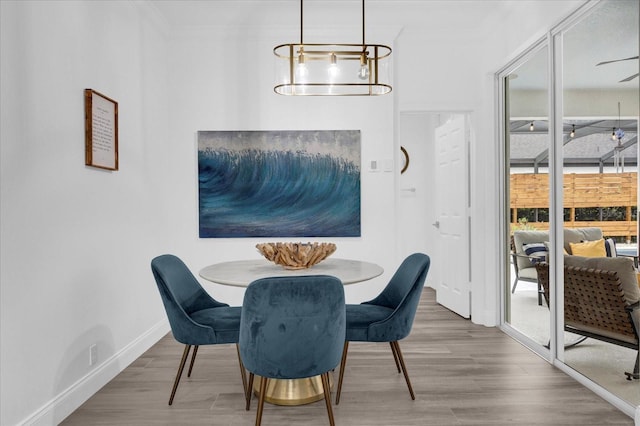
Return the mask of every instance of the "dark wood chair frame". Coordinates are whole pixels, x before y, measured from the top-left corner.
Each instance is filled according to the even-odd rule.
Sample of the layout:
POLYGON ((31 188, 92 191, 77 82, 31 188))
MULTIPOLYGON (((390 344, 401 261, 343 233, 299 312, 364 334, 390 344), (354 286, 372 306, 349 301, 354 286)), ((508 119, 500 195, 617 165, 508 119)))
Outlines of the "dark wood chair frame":
MULTIPOLYGON (((636 350, 636 359, 633 373, 625 372, 627 380, 640 380, 640 341, 638 333, 640 325, 635 322, 632 312, 640 309, 640 301, 630 305, 625 299, 620 280, 616 272, 594 269, 583 268, 564 265, 565 331, 636 350), (604 332, 615 333, 629 338, 632 342, 615 338, 592 331, 600 329, 604 332)), ((539 282, 543 288, 543 294, 548 304, 550 299, 549 286, 549 265, 543 262, 536 266, 539 282)))

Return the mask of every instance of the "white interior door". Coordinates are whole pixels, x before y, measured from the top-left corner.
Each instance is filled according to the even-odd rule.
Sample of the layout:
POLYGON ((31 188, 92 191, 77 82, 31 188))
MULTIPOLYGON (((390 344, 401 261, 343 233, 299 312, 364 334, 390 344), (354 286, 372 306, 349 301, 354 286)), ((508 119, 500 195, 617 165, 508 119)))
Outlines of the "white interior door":
POLYGON ((442 125, 435 129, 436 157, 436 166, 437 218, 434 224, 438 230, 438 254, 435 267, 438 270, 436 288, 438 303, 466 318, 470 318, 470 282, 469 273, 470 255, 468 207, 468 147, 469 143, 468 116, 464 114, 455 114, 442 125))

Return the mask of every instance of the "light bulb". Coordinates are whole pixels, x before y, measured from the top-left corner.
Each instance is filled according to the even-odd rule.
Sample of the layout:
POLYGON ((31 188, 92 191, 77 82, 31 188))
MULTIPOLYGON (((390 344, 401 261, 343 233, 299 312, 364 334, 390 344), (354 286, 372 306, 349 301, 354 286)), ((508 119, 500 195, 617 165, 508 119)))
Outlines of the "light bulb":
POLYGON ((307 67, 305 63, 305 58, 303 53, 302 50, 298 56, 298 63, 296 67, 296 73, 297 77, 302 78, 306 77, 308 75, 308 71, 307 67))
POLYGON ((612 130, 611 139, 615 141, 616 139, 615 128, 612 128, 612 130))
POLYGON ((367 66, 366 65, 362 65, 358 73, 358 78, 362 80, 367 80, 369 76, 369 71, 367 66))
POLYGON ((368 61, 366 55, 363 53, 360 57, 360 68, 357 75, 359 79, 363 80, 367 80, 369 78, 369 74, 368 61))
POLYGON ((572 130, 570 134, 570 136, 571 138, 575 137, 575 125, 572 125, 572 130))
POLYGON ((529 131, 534 131, 534 124, 532 121, 529 128, 529 131))
POLYGON ((308 74, 308 70, 305 63, 299 63, 296 68, 296 75, 301 78, 306 77, 308 74))
POLYGON ((303 63, 298 65, 296 69, 296 72, 299 77, 304 77, 308 75, 308 70, 305 64, 303 63))
POLYGON ((330 64, 328 70, 329 76, 332 77, 337 77, 339 74, 339 69, 337 63, 337 58, 335 54, 336 53, 332 53, 330 57, 330 64))

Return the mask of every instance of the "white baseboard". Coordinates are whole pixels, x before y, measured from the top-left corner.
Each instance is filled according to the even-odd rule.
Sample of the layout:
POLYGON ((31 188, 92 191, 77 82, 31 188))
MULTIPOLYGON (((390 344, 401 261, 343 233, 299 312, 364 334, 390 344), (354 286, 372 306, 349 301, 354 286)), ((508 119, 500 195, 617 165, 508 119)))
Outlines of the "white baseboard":
POLYGON ((636 407, 635 414, 635 422, 634 420, 635 426, 640 426, 640 405, 636 407))
POLYGON ((33 426, 49 426, 58 424, 79 407, 111 380, 169 332, 170 328, 167 320, 164 319, 108 359, 91 372, 63 391, 42 407, 24 420, 18 425, 33 426))

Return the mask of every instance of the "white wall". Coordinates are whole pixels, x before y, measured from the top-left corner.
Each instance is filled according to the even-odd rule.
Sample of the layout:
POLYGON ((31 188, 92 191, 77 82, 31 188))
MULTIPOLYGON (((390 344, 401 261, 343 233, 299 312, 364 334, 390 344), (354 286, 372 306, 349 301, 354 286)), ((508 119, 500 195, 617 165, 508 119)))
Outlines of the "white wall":
MULTIPOLYGON (((377 294, 397 265, 395 256, 393 227, 394 219, 394 174, 390 172, 369 173, 366 166, 371 160, 393 159, 393 95, 372 98, 354 97, 325 98, 315 97, 285 97, 273 93, 274 45, 289 41, 278 34, 282 31, 276 27, 258 28, 240 26, 222 31, 204 29, 180 33, 171 40, 170 80, 182 83, 172 86, 170 153, 176 174, 171 179, 174 186, 173 201, 180 211, 172 211, 174 249, 196 271, 211 263, 241 258, 261 258, 254 244, 278 238, 198 239, 197 190, 197 150, 196 131, 201 130, 286 130, 353 129, 361 131, 361 152, 363 163, 361 178, 362 237, 358 238, 331 238, 338 248, 334 256, 362 259, 378 263, 384 267, 386 275, 361 285, 347 286, 346 298, 354 302, 377 294)), ((205 287, 217 297, 232 304, 242 304, 242 290, 204 282, 205 287)))
MULTIPOLYGON (((548 28, 578 2, 494 2, 501 13, 479 19, 452 2, 390 2, 384 15, 391 23, 380 30, 375 42, 393 43, 396 79, 393 95, 377 98, 286 98, 272 94, 272 46, 297 39, 282 35, 281 22, 266 18, 263 25, 255 25, 256 15, 238 25, 171 32, 166 39, 153 9, 136 2, 1 1, 1 243, 0 320, 1 424, 52 424, 61 419, 169 329, 149 268, 150 258, 166 251, 180 255, 194 271, 213 262, 258 255, 254 248, 255 239, 198 239, 196 131, 201 130, 361 129, 363 161, 397 159, 396 123, 399 111, 415 109, 437 111, 461 109, 473 110, 472 183, 472 244, 481 255, 473 260, 474 321, 492 326, 497 322, 496 261, 491 251, 497 237, 497 170, 491 168, 498 148, 494 135, 493 72, 527 42, 532 33, 548 28), (93 88, 120 102, 120 171, 109 173, 84 166, 83 88, 93 88), (506 12, 527 17, 526 24, 505 28, 499 15, 506 12), (88 347, 97 342, 99 365, 88 368, 88 347), (476 22, 483 28, 479 32, 462 28, 476 22), (403 18, 409 22, 399 35, 403 18)), ((347 287, 347 301, 357 301, 377 293, 398 264, 395 228, 398 173, 362 173, 362 238, 336 239, 339 256, 368 259, 385 266, 386 275, 367 284, 347 287)), ((204 283, 216 297, 236 304, 242 295, 230 288, 204 283)), ((295 21, 295 9, 282 19, 295 21)))
POLYGON ((167 247, 167 211, 166 173, 168 163, 167 77, 165 42, 156 28, 133 2, 1 1, 1 11, 1 297, 1 392, 0 425, 14 425, 28 418, 30 422, 53 425, 75 408, 76 399, 88 396, 102 384, 82 382, 92 373, 107 381, 139 355, 139 348, 130 346, 146 339, 152 342, 168 330, 149 264, 151 258, 167 247), (120 171, 112 172, 84 166, 84 106, 83 89, 92 88, 119 102, 120 171), (97 344, 97 364, 89 368, 89 345, 97 344), (76 398, 67 398, 69 390, 76 398))

